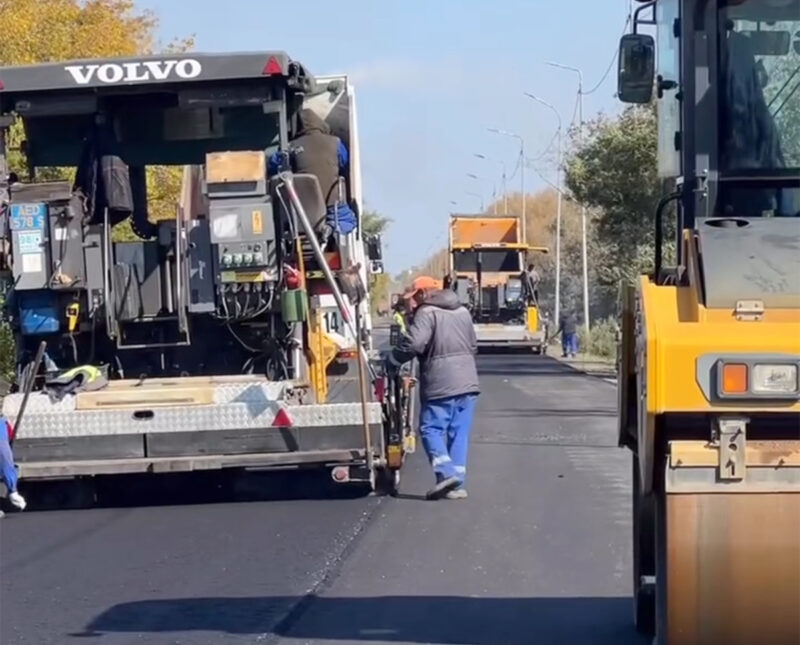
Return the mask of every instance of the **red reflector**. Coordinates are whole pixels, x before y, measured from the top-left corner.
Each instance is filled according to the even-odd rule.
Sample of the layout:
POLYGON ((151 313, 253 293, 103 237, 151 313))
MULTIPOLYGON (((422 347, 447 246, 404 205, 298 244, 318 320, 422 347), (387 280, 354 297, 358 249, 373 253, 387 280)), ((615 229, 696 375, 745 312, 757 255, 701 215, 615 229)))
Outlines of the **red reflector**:
POLYGON ((4 90, 5 89, 2 80, 0 80, 0 90, 4 90))
POLYGON ((269 59, 263 71, 263 75, 283 75, 283 70, 279 62, 276 57, 272 56, 269 59))
POLYGON ((276 414, 272 424, 273 427, 292 427, 293 423, 291 418, 284 408, 280 408, 276 414))

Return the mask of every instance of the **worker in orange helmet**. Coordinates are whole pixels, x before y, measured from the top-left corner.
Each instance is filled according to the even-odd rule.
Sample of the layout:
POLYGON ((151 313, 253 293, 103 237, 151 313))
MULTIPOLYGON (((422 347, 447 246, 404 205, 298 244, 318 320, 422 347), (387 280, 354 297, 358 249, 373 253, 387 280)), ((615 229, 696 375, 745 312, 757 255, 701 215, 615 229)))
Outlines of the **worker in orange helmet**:
POLYGON ((395 369, 416 357, 420 367, 420 393, 421 397, 420 434, 424 448, 434 471, 436 483, 427 494, 428 499, 462 499, 468 497, 465 487, 469 438, 478 396, 480 391, 476 364, 477 342, 470 314, 460 303, 455 291, 443 289, 441 282, 426 275, 414 280, 411 287, 403 296, 414 317, 401 343, 390 352, 387 362, 395 369))

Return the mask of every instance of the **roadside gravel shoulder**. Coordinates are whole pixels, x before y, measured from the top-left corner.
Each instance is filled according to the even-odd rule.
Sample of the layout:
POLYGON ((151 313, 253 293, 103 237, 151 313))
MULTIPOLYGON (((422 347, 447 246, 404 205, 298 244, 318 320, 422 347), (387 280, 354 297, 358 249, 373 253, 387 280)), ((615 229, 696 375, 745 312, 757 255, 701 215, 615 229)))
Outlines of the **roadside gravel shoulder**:
POLYGON ((601 378, 609 383, 616 384, 617 380, 617 374, 616 361, 613 359, 580 353, 575 358, 565 358, 561 356, 559 351, 555 350, 550 353, 555 359, 579 371, 595 377, 601 378))

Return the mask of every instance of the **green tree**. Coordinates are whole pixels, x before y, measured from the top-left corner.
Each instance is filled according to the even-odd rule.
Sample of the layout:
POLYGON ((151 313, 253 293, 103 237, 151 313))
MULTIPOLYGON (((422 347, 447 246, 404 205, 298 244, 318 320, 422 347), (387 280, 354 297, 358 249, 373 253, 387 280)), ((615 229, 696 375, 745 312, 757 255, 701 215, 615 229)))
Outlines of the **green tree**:
POLYGON ((566 183, 576 202, 585 204, 594 211, 592 250, 594 265, 600 285, 615 291, 620 280, 632 280, 641 273, 652 268, 654 236, 654 215, 662 193, 662 185, 657 174, 657 126, 655 106, 627 108, 620 116, 613 118, 601 116, 588 124, 583 144, 573 143, 573 148, 567 160, 566 183))
MULTIPOLYGON (((392 283, 392 278, 387 274, 370 275, 369 286, 371 305, 373 312, 381 311, 387 307, 392 283)), ((377 211, 365 209, 362 215, 362 229, 364 234, 369 235, 381 235, 386 232, 392 220, 379 214, 377 211)))
POLYGON ((362 215, 362 228, 364 233, 370 235, 381 235, 386 231, 392 222, 390 218, 385 217, 381 215, 376 211, 365 209, 362 215))

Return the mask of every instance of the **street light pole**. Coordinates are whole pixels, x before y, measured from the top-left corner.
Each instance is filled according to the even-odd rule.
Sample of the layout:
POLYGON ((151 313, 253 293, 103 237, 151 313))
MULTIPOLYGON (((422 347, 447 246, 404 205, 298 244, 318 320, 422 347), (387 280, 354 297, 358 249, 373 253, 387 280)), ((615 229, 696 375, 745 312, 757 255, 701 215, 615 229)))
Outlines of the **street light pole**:
POLYGON ((521 177, 520 183, 522 198, 522 211, 521 215, 522 223, 522 238, 523 242, 527 243, 526 228, 526 206, 525 183, 525 153, 524 138, 518 134, 494 128, 489 128, 490 132, 503 136, 513 138, 518 140, 520 144, 519 168, 521 177))
MULTIPOLYGON (((475 180, 479 182, 485 182, 488 181, 484 178, 476 175, 472 173, 467 173, 467 177, 475 180)), ((492 203, 493 215, 495 212, 495 198, 496 191, 493 185, 492 199, 492 203)), ((484 212, 484 205, 483 198, 481 198, 481 214, 485 213, 484 212)), ((483 189, 481 189, 481 194, 483 194, 483 189)))
MULTIPOLYGON (((507 214, 507 200, 506 177, 506 167, 504 162, 502 161, 491 158, 479 153, 475 153, 474 156, 477 158, 487 161, 492 161, 501 165, 502 171, 502 185, 504 200, 504 214, 507 214)), ((493 206, 493 214, 497 211, 493 206)))
POLYGON ((560 324, 560 294, 561 272, 561 233, 562 211, 562 188, 561 184, 562 168, 562 119, 560 114, 554 106, 531 93, 525 92, 526 96, 546 107, 554 113, 558 121, 557 138, 557 176, 556 180, 557 202, 556 227, 556 269, 555 302, 554 321, 556 325, 560 324))
MULTIPOLYGON (((584 321, 587 337, 590 333, 589 301, 588 284, 588 264, 587 241, 587 210, 585 204, 581 204, 582 241, 583 296, 584 312, 584 321)), ((578 92, 579 122, 578 138, 579 144, 583 143, 584 126, 583 113, 583 78, 582 71, 578 68, 550 61, 546 63, 547 65, 576 73, 578 76, 578 92)))
POLYGON ((503 171, 502 178, 503 191, 504 207, 504 215, 508 215, 508 194, 506 180, 507 180, 506 167, 504 162, 501 162, 503 171))

